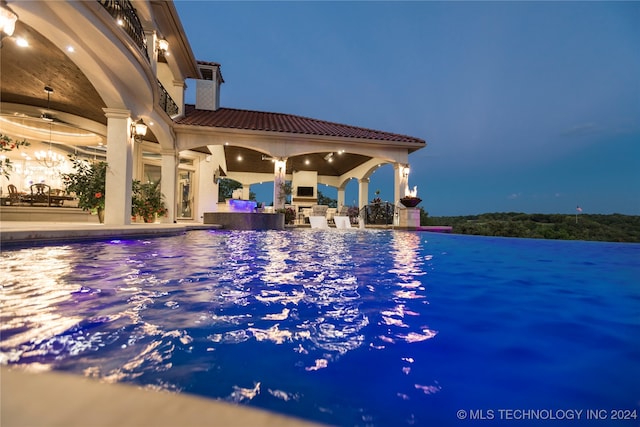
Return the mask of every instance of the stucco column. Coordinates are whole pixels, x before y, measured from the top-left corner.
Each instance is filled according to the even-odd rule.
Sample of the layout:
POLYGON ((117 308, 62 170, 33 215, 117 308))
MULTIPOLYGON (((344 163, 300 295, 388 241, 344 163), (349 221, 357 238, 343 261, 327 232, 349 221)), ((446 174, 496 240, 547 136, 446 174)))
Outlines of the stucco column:
POLYGON ((344 188, 338 188, 337 193, 337 202, 338 212, 345 204, 344 205, 345 200, 345 192, 344 188))
POLYGON ((286 159, 277 159, 274 163, 274 209, 284 209, 286 195, 283 188, 286 180, 286 159))
POLYGON ((360 179, 359 182, 359 210, 368 204, 368 189, 370 180, 367 178, 365 179, 360 179))
POLYGON ((112 225, 127 225, 131 223, 132 182, 133 150, 133 144, 130 127, 131 123, 129 110, 109 108, 103 108, 107 121, 107 151, 106 160, 108 165, 106 177, 105 196, 105 224, 112 225))
POLYGON ((153 71, 154 76, 157 76, 157 69, 158 55, 156 47, 157 36, 155 31, 145 30, 145 35, 147 46, 147 54, 150 60, 150 64, 153 71))
POLYGON ((176 187, 177 165, 178 163, 177 158, 178 156, 176 150, 162 150, 161 155, 161 192, 164 196, 165 205, 168 210, 167 215, 159 218, 160 222, 165 223, 174 223, 176 215, 176 187))
POLYGON ((174 101, 177 105, 179 110, 178 115, 181 115, 185 112, 183 111, 184 101, 185 84, 183 81, 174 79, 172 83, 173 83, 173 90, 171 91, 171 95, 174 101))
POLYGON ((410 169, 408 164, 394 163, 394 203, 398 204, 400 199, 404 197, 408 189, 408 181, 410 169))
POLYGON ((218 212, 218 196, 219 186, 215 179, 216 177, 216 170, 218 167, 218 163, 213 161, 213 156, 210 155, 202 157, 199 161, 198 175, 197 208, 197 215, 194 219, 199 222, 203 222, 204 212, 218 212))

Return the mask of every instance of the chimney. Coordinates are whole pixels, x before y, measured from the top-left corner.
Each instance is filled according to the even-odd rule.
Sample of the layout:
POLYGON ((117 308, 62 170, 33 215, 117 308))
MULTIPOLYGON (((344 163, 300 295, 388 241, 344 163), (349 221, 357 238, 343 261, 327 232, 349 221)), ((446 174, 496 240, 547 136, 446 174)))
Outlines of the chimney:
POLYGON ((198 61, 198 67, 203 78, 196 81, 196 109, 214 111, 218 109, 220 105, 220 85, 224 82, 220 70, 220 64, 213 62, 198 61))

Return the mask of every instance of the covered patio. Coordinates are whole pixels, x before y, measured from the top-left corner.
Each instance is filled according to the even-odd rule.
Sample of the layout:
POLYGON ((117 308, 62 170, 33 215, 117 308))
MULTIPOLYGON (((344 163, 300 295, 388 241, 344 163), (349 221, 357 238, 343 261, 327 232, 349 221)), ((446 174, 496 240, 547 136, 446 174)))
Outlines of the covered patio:
MULTIPOLYGON (((8 185, 13 184, 26 200, 32 184, 42 183, 57 191, 55 197, 65 197, 64 208, 73 207, 72 195, 61 195, 60 174, 71 171, 67 155, 76 155, 91 161, 106 161, 109 166, 106 184, 105 223, 112 225, 131 225, 131 181, 159 182, 168 210, 160 222, 202 222, 204 213, 224 209, 224 201, 218 200, 218 178, 225 176, 243 184, 237 199, 248 200, 251 185, 273 182, 273 211, 284 208, 287 198, 284 183, 291 183, 290 205, 298 212, 318 204, 318 185, 327 185, 337 189, 337 211, 345 204, 345 189, 350 180, 357 180, 359 209, 369 202, 369 179, 378 167, 389 163, 394 169, 394 204, 403 196, 409 185, 409 154, 427 145, 423 139, 288 114, 226 108, 220 105, 220 89, 223 81, 220 64, 196 60, 172 2, 141 1, 133 4, 127 1, 107 2, 11 2, 7 4, 18 17, 12 35, 3 37, 0 66, 0 132, 16 141, 25 139, 32 145, 3 153, 15 165, 8 182, 2 184, 2 198, 7 199, 8 185), (196 86, 196 105, 185 104, 186 85, 196 86), (56 162, 39 161, 37 153, 53 153, 56 162), (146 134, 137 135, 134 125, 144 123, 147 128, 146 134)), ((25 202, 20 208, 36 208, 25 202)))

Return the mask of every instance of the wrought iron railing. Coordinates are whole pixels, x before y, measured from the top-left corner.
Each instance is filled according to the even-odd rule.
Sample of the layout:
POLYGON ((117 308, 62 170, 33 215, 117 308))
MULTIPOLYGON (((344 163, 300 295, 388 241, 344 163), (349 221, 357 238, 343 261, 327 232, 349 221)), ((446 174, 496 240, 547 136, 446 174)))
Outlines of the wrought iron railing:
POLYGON ((145 57, 149 60, 147 49, 146 39, 142 25, 135 9, 129 0, 97 0, 110 14, 132 39, 143 53, 145 57))
POLYGON ((159 104, 168 115, 172 117, 178 114, 179 110, 177 105, 162 84, 158 81, 159 88, 160 94, 159 104))
POLYGON ((365 224, 378 225, 392 225, 394 222, 396 208, 394 204, 387 202, 380 202, 378 203, 374 203, 364 206, 360 211, 360 217, 365 220, 365 224))

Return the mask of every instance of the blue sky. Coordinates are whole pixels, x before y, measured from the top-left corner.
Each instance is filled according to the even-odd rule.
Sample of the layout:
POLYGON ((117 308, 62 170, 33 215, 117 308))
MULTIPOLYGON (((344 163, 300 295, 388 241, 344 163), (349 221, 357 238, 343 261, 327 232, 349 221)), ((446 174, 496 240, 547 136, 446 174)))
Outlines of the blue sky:
MULTIPOLYGON (((427 140, 427 147, 411 155, 410 186, 417 185, 423 208, 432 216, 476 214, 486 212, 574 213, 579 204, 585 213, 619 213, 640 215, 640 2, 426 2, 356 1, 350 2, 264 1, 260 2, 180 1, 175 3, 197 60, 220 62, 225 82, 221 90, 221 104, 225 107, 287 113, 414 136, 427 140)), ((384 200, 393 200, 391 165, 373 174, 369 198, 378 188, 384 200)), ((358 185, 353 181, 347 189, 346 203, 351 203, 358 185)), ((256 188, 260 199, 272 199, 271 192, 256 188)), ((189 89, 186 101, 194 102, 189 89)), ((334 197, 335 191, 321 189, 334 197)))

